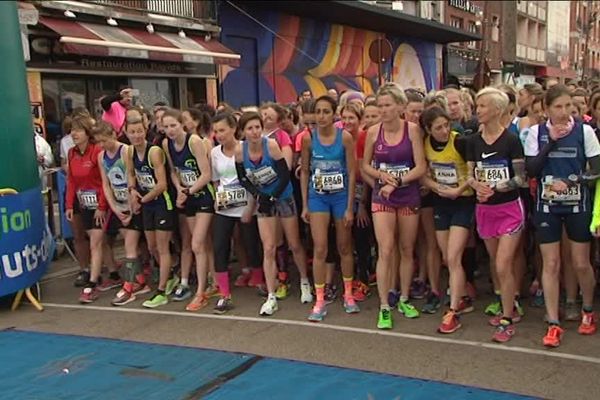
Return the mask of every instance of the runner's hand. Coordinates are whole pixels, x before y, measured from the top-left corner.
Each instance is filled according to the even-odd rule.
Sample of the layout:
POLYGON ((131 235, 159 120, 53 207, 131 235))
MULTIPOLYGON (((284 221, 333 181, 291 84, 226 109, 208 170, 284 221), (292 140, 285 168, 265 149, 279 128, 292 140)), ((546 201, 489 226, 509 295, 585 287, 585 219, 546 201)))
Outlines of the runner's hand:
POLYGON ((398 180, 390 174, 381 170, 379 170, 379 180, 386 185, 389 185, 393 187, 397 187, 398 185, 398 180))
POLYGON ((460 194, 456 188, 451 188, 443 185, 439 185, 436 191, 439 196, 450 199, 456 199, 460 194))
POLYGON ((388 184, 384 185, 379 191, 379 195, 385 198, 385 199, 389 199, 389 198, 393 192, 396 188, 395 186, 388 184))
POLYGON ((551 187, 551 190, 556 193, 561 192, 568 190, 568 185, 562 180, 554 180, 551 187))
POLYGON ((73 209, 67 209, 65 214, 66 218, 68 221, 72 221, 73 219, 73 209))
POLYGON ((176 202, 176 206, 179 208, 183 208, 188 196, 187 195, 187 194, 181 191, 178 191, 177 196, 176 202))
POLYGON ((105 218, 106 212, 101 210, 97 209, 94 214, 94 218, 96 225, 101 227, 104 226, 105 222, 105 218))
POLYGON ((358 207, 358 210, 356 216, 356 222, 357 226, 363 228, 369 226, 370 222, 369 218, 368 217, 368 213, 364 204, 360 203, 358 207))
POLYGON ((307 224, 310 224, 310 214, 306 208, 304 208, 301 214, 301 217, 303 221, 307 224))

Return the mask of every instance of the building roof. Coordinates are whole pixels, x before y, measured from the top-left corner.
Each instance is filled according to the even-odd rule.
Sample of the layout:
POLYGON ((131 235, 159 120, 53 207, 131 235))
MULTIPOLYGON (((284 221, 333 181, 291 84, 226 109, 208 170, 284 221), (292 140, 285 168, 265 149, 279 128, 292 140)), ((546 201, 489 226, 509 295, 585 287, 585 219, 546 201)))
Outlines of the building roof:
POLYGON ((421 18, 397 11, 368 4, 361 1, 333 0, 328 1, 318 0, 308 2, 304 0, 268 1, 260 0, 234 1, 238 5, 247 9, 255 7, 266 8, 292 15, 317 19, 325 19, 329 22, 343 24, 399 36, 408 36, 428 41, 442 44, 454 42, 481 40, 481 36, 446 25, 436 21, 421 18))

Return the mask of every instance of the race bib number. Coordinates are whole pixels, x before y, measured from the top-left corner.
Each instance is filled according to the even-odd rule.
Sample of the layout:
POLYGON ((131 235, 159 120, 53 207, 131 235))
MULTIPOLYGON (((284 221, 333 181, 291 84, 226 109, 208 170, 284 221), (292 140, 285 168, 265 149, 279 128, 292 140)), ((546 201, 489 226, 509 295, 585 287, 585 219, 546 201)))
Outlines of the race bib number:
POLYGON ((98 205, 97 193, 93 190, 82 190, 77 193, 78 199, 80 204, 82 208, 89 209, 97 209, 98 205))
POLYGON ((187 170, 180 170, 182 169, 178 170, 179 174, 180 181, 182 185, 188 188, 193 186, 196 182, 198 178, 198 177, 195 171, 187 170))
POLYGON ((494 162, 490 163, 483 163, 479 162, 477 167, 475 170, 477 179, 479 182, 495 184, 506 181, 510 180, 510 175, 508 166, 506 162, 494 160, 494 162))
POLYGON ((324 174, 320 173, 313 176, 313 185, 315 190, 319 192, 330 193, 339 192, 344 190, 344 178, 342 173, 328 173, 324 174))
POLYGON ((140 187, 141 188, 145 190, 152 190, 155 186, 156 184, 154 178, 151 173, 146 172, 142 172, 136 171, 136 174, 135 172, 137 182, 140 187))
POLYGON ((223 210, 245 206, 248 204, 247 195, 246 190, 242 187, 238 185, 234 185, 230 186, 219 186, 216 193, 217 205, 217 210, 223 210))
POLYGON ((451 187, 458 187, 458 174, 455 165, 453 164, 432 163, 431 166, 433 173, 434 180, 439 184, 451 187))
MULTIPOLYGON (((382 163, 379 168, 384 172, 389 174, 395 178, 398 179, 402 179, 410 170, 411 169, 407 166, 403 165, 393 165, 382 163)), ((401 187, 408 186, 404 184, 403 184, 401 187)), ((383 185, 383 182, 379 182, 382 183, 383 185)))
POLYGON ((565 190, 556 192, 552 190, 552 180, 547 180, 543 182, 542 194, 542 198, 544 201, 560 203, 578 203, 581 199, 581 188, 579 184, 569 187, 565 190))
POLYGON ((117 202, 127 202, 128 200, 128 190, 125 186, 124 188, 113 188, 113 193, 115 198, 117 202))
POLYGON ((278 178, 276 173, 271 166, 264 166, 251 172, 253 179, 254 183, 261 186, 267 186, 274 182, 278 178))

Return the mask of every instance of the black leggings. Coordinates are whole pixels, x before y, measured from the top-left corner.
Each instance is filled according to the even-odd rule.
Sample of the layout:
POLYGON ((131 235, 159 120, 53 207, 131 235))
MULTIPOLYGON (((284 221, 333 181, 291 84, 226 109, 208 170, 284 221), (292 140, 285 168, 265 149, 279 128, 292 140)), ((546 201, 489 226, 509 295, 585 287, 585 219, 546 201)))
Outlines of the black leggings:
POLYGON ((353 227, 354 249, 356 253, 356 278, 366 284, 369 282, 369 276, 372 266, 372 258, 371 253, 373 233, 373 224, 371 220, 369 225, 365 227, 359 227, 355 221, 353 227))
POLYGON ((254 217, 250 223, 241 223, 239 218, 215 214, 215 218, 213 222, 213 243, 216 272, 227 272, 230 259, 231 244, 235 223, 239 224, 240 236, 250 264, 250 268, 262 268, 262 258, 258 227, 256 217, 254 217))

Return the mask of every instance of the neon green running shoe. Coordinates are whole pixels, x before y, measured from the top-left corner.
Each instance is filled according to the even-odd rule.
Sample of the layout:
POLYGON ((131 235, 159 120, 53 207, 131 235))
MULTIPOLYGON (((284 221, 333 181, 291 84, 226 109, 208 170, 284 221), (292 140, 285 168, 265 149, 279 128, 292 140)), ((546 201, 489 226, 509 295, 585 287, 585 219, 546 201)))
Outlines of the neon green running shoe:
POLYGON ((163 293, 156 293, 153 297, 143 303, 143 307, 150 308, 155 308, 168 304, 168 297, 163 293))
POLYGON ((486 307, 485 312, 486 315, 494 316, 498 315, 502 312, 502 308, 501 303, 499 300, 495 300, 486 307))
POLYGON ((402 314, 407 318, 411 319, 419 317, 420 315, 419 311, 409 302, 407 301, 399 301, 398 306, 398 311, 402 314))
POLYGON ((392 329, 393 322, 392 321, 392 314, 390 309, 380 309, 378 317, 378 321, 377 326, 378 329, 387 330, 392 329))
POLYGON ((280 283, 276 290, 275 295, 278 300, 282 300, 288 297, 288 285, 284 283, 280 283))
POLYGON ((170 296, 178 286, 179 284, 179 278, 177 275, 173 275, 173 277, 168 280, 165 287, 165 295, 170 296))

